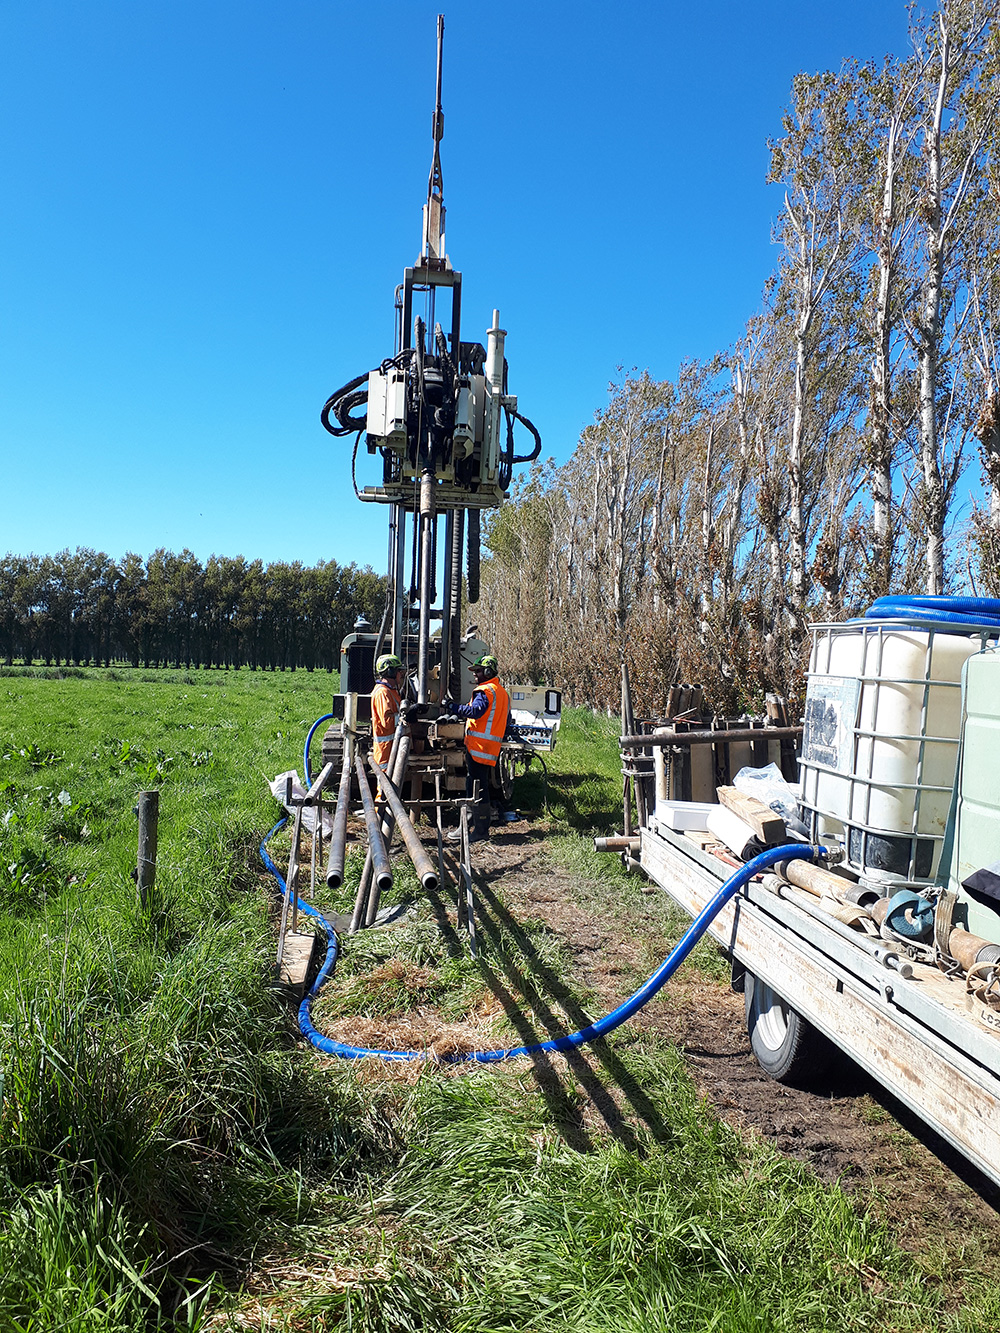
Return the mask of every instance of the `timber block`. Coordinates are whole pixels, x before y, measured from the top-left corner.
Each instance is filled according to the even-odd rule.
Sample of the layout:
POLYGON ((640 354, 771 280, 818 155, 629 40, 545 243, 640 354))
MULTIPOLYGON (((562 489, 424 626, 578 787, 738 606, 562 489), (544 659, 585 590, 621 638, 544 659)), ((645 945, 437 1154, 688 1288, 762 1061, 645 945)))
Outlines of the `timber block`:
POLYGON ((306 981, 318 937, 311 932, 297 932, 287 931, 285 937, 281 961, 278 971, 278 984, 289 993, 291 998, 300 1000, 304 994, 306 981))
POLYGON ((752 828, 758 839, 766 844, 779 845, 785 841, 786 831, 785 821, 765 804, 754 797, 745 795, 732 786, 720 786, 717 790, 718 799, 721 804, 752 828))
POLYGON ((436 723, 434 726, 433 735, 439 740, 463 740, 465 735, 465 727, 463 723, 436 723))
POLYGON ((721 846, 717 837, 713 834, 706 831, 698 830, 685 830, 683 833, 684 838, 690 841, 701 850, 706 850, 716 846, 721 846))

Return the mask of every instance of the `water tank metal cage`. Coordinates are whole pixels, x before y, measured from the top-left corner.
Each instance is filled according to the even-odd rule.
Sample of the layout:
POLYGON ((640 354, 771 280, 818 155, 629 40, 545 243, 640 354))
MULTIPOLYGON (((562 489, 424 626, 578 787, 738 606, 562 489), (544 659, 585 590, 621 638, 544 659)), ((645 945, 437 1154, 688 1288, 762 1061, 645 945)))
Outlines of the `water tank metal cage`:
POLYGON ((934 621, 871 620, 814 625, 800 765, 802 815, 812 841, 839 841, 851 870, 872 881, 889 883, 934 884, 954 791, 962 725, 962 670, 966 660, 1000 638, 1000 629, 934 621))

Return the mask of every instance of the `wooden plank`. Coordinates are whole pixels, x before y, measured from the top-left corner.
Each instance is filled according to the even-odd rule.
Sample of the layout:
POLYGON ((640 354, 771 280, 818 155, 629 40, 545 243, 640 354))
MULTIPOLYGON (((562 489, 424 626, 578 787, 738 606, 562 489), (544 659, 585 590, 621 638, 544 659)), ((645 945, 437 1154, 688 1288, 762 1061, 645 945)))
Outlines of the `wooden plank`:
MULTIPOLYGON (((745 966, 787 999, 794 1008, 847 1052, 993 1180, 1000 1184, 1000 1078, 924 1029, 908 1015, 894 1012, 891 998, 895 987, 912 986, 887 972, 881 993, 824 956, 792 932, 739 898, 722 910, 709 930, 745 966)), ((693 917, 717 891, 718 883, 696 864, 644 829, 641 858, 643 868, 693 917)))
POLYGON ((785 821, 765 804, 756 798, 745 794, 730 786, 721 786, 717 788, 718 801, 753 829, 759 840, 769 845, 780 845, 785 841, 786 831, 785 821))
POLYGON ((702 851, 710 847, 720 845, 716 836, 706 830, 685 830, 683 834, 684 838, 692 843, 702 851))
POLYGON ((429 725, 428 730, 429 737, 439 740, 449 740, 460 741, 464 739, 465 731, 465 724, 461 722, 457 723, 445 723, 437 722, 429 725))
POLYGON ((282 955, 279 965, 278 978, 279 984, 289 992, 293 999, 301 999, 305 989, 305 985, 317 940, 317 936, 310 932, 296 932, 288 931, 285 935, 282 955))

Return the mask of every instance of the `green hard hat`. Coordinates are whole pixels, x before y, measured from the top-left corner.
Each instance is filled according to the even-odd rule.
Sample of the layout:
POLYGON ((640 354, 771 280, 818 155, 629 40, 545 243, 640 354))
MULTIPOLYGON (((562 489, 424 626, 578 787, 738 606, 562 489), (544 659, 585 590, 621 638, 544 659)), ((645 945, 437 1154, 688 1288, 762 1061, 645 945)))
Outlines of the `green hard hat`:
POLYGON ((391 654, 383 654, 376 660, 375 667, 376 674, 380 676, 402 669, 403 664, 398 656, 391 654))
POLYGON ((489 674, 496 674, 499 669, 499 664, 495 656, 491 654, 486 654, 481 656, 471 665, 470 670, 481 668, 489 674))

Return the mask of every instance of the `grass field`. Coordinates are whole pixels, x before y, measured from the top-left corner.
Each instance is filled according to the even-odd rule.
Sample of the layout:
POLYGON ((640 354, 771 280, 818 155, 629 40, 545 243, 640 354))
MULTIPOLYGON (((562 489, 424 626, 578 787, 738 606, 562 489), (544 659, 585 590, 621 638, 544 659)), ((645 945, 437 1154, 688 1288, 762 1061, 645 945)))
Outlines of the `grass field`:
MULTIPOLYGON (((300 763, 306 728, 329 705, 330 676, 217 673, 90 673, 0 674, 0 1007, 3 1089, 0 1153, 0 1328, 17 1333, 134 1333, 151 1328, 293 1330, 601 1331, 974 1330, 1000 1326, 1000 1305, 994 1292, 936 1286, 870 1216, 762 1143, 747 1144, 699 1101, 680 1056, 665 1044, 624 1027, 607 1045, 607 1058, 643 1096, 647 1112, 627 1144, 594 1129, 584 1150, 563 1129, 580 1092, 571 1066, 553 1069, 561 1095, 542 1095, 529 1067, 396 1070, 320 1059, 300 1041, 271 981, 273 906, 256 848, 277 814, 264 780, 300 763), (136 792, 152 785, 162 789, 157 893, 141 910, 134 887, 136 792)), ((572 1000, 575 982, 556 938, 532 921, 484 932, 480 964, 450 952, 426 905, 404 929, 347 946, 342 971, 316 1012, 324 1021, 369 1012, 396 1021, 421 1004, 457 1021, 470 1017, 524 940, 572 1000)), ((554 847, 585 893, 598 880, 619 895, 638 892, 589 855, 581 831, 620 820, 614 723, 570 711, 552 764, 548 790, 554 847)), ((522 809, 541 804, 541 781, 531 777, 515 793, 522 809)))

